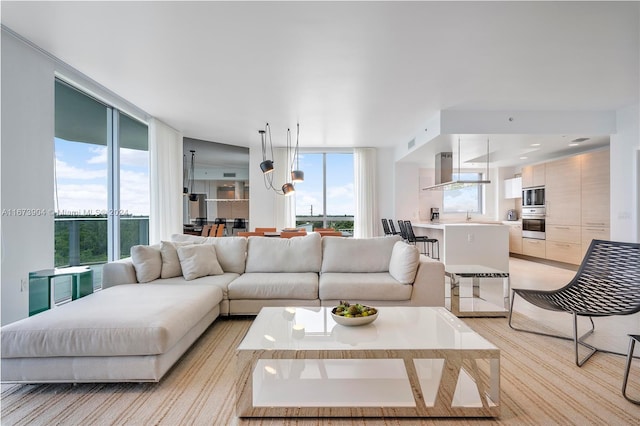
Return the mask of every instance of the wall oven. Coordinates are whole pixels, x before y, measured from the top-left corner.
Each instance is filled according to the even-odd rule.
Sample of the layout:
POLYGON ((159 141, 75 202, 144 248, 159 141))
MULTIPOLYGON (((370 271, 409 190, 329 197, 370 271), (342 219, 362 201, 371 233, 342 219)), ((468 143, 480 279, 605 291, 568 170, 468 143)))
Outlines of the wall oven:
POLYGON ((545 189, 542 185, 541 187, 536 187, 526 188, 522 190, 522 207, 545 207, 545 189))
POLYGON ((546 209, 543 207, 522 207, 522 234, 523 238, 541 239, 542 240, 546 239, 545 228, 545 221, 546 209))

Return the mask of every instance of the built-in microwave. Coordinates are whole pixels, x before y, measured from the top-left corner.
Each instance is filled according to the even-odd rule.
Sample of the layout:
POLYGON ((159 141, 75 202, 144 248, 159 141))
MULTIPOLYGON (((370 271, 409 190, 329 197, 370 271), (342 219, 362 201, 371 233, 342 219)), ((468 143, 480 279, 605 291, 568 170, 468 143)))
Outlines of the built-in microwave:
POLYGON ((526 188, 522 190, 522 207, 540 207, 545 206, 545 188, 542 186, 538 187, 526 188))

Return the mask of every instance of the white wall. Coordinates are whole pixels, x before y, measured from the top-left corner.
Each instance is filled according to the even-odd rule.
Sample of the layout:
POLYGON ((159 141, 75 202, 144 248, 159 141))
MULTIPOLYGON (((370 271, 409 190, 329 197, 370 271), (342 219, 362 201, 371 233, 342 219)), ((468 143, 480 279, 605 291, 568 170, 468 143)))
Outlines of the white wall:
MULTIPOLYGON (((275 208, 275 197, 278 196, 274 191, 265 188, 263 181, 263 175, 259 166, 262 161, 262 155, 261 148, 258 144, 257 146, 250 148, 249 175, 250 188, 249 189, 250 209, 249 216, 250 230, 254 230, 257 227, 273 227, 276 221, 275 208)), ((256 140, 258 140, 257 130, 256 132, 256 140)))
POLYGON ((638 104, 617 111, 617 132, 611 136, 610 151, 610 171, 611 207, 610 212, 611 226, 610 231, 612 240, 632 242, 640 242, 639 206, 640 194, 639 182, 640 154, 640 107, 638 104))
POLYGON ((1 119, 2 124, 1 135, 1 208, 3 212, 1 222, 1 321, 3 325, 28 316, 28 275, 30 271, 53 267, 54 257, 54 188, 53 184, 54 132, 54 67, 51 61, 38 52, 2 31, 1 71, 2 75, 1 100, 2 104, 1 119), (17 216, 13 209, 33 209, 28 211, 45 214, 37 216, 17 216))

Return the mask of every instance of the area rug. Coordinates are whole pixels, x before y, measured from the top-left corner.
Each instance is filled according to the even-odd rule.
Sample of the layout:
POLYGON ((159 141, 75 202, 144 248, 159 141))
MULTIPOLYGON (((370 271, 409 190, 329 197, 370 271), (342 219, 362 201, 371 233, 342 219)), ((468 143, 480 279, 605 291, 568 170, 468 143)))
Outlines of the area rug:
MULTIPOLYGON (((422 425, 440 424, 473 425, 477 424, 520 425, 640 425, 640 407, 625 400, 620 393, 625 358, 599 352, 580 369, 573 363, 572 342, 512 331, 503 318, 464 319, 471 327, 501 349, 501 383, 502 415, 496 419, 409 419, 387 418, 350 419, 240 419, 235 416, 234 361, 235 349, 251 324, 251 319, 218 319, 158 384, 107 384, 3 385, 1 396, 1 422, 2 426, 25 425, 306 425, 422 425)), ((640 362, 635 361, 628 390, 630 394, 640 396, 640 362)))

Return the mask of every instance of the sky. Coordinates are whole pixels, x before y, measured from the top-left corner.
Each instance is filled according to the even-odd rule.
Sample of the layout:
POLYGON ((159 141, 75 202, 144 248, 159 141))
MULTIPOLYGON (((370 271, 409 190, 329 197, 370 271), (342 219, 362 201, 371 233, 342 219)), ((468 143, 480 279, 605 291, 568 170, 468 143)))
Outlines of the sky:
MULTIPOLYGON (((107 147, 102 145, 68 141, 55 137, 55 152, 56 162, 55 166, 57 198, 55 202, 56 212, 60 214, 83 215, 94 215, 107 210, 107 147)), ((150 211, 149 158, 148 151, 135 150, 124 148, 120 148, 120 209, 123 214, 130 214, 136 216, 148 216, 150 211)))
MULTIPOLYGON (((354 190, 353 153, 327 153, 327 215, 353 215, 355 210, 354 203, 354 190)), ((322 154, 300 153, 299 168, 305 172, 305 182, 296 183, 296 215, 310 215, 312 210, 314 215, 322 214, 322 154)))

